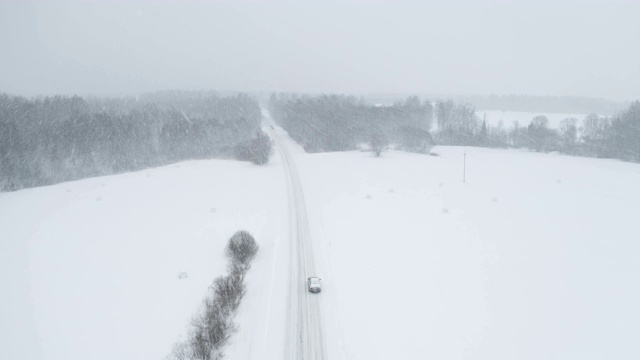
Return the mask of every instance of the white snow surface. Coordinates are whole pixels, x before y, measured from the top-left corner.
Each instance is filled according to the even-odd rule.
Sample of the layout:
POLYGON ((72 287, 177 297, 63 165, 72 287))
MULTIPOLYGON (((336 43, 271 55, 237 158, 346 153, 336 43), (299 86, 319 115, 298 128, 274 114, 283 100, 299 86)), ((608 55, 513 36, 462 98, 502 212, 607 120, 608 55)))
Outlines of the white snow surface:
MULTIPOLYGON (((290 142, 303 190, 317 274, 324 284, 321 299, 327 359, 639 359, 640 317, 640 231, 636 222, 640 207, 640 165, 611 160, 589 159, 523 151, 437 146, 437 157, 390 151, 377 158, 366 152, 306 154, 290 142), (466 151, 466 183, 462 182, 463 155, 466 151)), ((286 180, 282 162, 277 153, 267 167, 220 160, 192 161, 149 170, 0 194, 0 267, 5 279, 0 305, 0 359, 163 359, 173 343, 186 335, 186 327, 213 279, 225 272, 224 246, 231 233, 243 228, 253 233, 261 248, 247 276, 247 292, 235 321, 240 328, 227 347, 226 359, 286 359, 286 330, 289 314, 291 246, 286 180), (180 272, 188 272, 188 279, 178 279, 180 272)))
POLYGON ((306 192, 312 226, 329 260, 323 279, 326 314, 335 314, 327 323, 327 336, 334 336, 331 358, 358 359, 463 359, 525 359, 558 358, 567 359, 640 358, 640 351, 634 344, 640 333, 640 288, 636 285, 640 275, 640 232, 635 221, 640 209, 640 167, 636 164, 515 151, 449 147, 435 149, 439 157, 390 152, 377 159, 366 153, 341 153, 310 155, 299 166, 306 192), (462 183, 463 152, 467 153, 466 183, 462 183))
POLYGON ((186 162, 133 173, 90 179, 50 186, 0 194, 0 270, 5 280, 0 301, 0 359, 97 359, 122 360, 164 359, 175 342, 184 338, 189 321, 198 308, 214 278, 224 274, 227 261, 223 252, 228 238, 237 230, 246 229, 256 237, 263 249, 255 261, 257 265, 264 261, 262 256, 269 253, 270 241, 279 237, 280 228, 287 227, 279 213, 284 212, 284 175, 277 166, 259 167, 236 161, 211 160, 186 162), (183 271, 188 278, 178 278, 183 271))

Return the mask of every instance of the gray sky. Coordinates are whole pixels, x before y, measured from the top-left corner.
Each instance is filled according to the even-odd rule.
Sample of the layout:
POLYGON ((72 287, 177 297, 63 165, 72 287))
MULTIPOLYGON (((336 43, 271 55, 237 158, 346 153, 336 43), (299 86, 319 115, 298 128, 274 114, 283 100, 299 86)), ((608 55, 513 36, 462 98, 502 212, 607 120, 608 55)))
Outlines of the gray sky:
POLYGON ((307 1, 190 1, 119 1, 33 2, 0 0, 0 91, 26 95, 63 93, 68 94, 128 94, 167 89, 194 89, 360 93, 479 94, 520 94, 593 96, 619 100, 640 100, 640 1, 482 1, 416 2, 343 0, 331 2, 307 1))

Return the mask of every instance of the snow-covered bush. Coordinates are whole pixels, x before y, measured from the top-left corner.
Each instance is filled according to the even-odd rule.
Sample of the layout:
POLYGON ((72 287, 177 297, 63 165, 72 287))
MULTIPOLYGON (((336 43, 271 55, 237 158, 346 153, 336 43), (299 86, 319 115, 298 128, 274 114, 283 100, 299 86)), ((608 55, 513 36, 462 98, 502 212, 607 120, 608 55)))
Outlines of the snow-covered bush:
POLYGON ((380 157, 383 151, 385 150, 389 143, 388 139, 382 131, 378 129, 373 129, 370 134, 369 143, 372 151, 376 157, 380 157))
POLYGON ((240 160, 250 161, 255 164, 262 165, 268 163, 271 154, 273 150, 273 145, 269 136, 264 131, 260 131, 250 140, 244 143, 237 145, 235 149, 235 157, 240 160))
POLYGON ((229 240, 226 251, 227 255, 231 261, 230 266, 232 272, 239 271, 243 273, 250 268, 250 262, 254 259, 257 254, 259 247, 252 235, 246 231, 242 230, 235 233, 229 240))
POLYGON ((218 360, 224 357, 224 346, 237 329, 233 321, 236 312, 245 293, 244 276, 250 265, 251 260, 255 257, 259 248, 253 237, 246 231, 237 231, 229 240, 226 251, 229 261, 229 273, 214 280, 204 300, 202 306, 192 319, 188 339, 175 344, 168 358, 175 360, 218 360))

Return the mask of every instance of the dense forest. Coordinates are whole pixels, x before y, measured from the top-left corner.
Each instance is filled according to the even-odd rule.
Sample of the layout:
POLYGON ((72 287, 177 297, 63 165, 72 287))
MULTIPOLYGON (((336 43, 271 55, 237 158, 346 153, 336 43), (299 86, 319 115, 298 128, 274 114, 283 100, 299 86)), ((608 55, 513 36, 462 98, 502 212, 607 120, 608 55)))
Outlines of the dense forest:
POLYGON ((261 117, 259 104, 247 95, 219 97, 213 93, 191 92, 161 92, 133 98, 117 99, 103 99, 59 96, 34 99, 0 94, 0 191, 52 184, 64 181, 136 170, 188 159, 223 158, 235 158, 263 163, 271 150, 260 129, 261 117))
POLYGON ((360 144, 366 143, 377 149, 390 142, 405 150, 417 152, 428 152, 433 143, 429 130, 433 119, 433 106, 429 101, 422 102, 416 97, 410 97, 391 106, 369 106, 364 100, 348 96, 335 95, 311 97, 282 94, 272 94, 269 103, 269 107, 275 121, 285 128, 291 137, 299 143, 309 152, 340 151, 357 149, 360 144))

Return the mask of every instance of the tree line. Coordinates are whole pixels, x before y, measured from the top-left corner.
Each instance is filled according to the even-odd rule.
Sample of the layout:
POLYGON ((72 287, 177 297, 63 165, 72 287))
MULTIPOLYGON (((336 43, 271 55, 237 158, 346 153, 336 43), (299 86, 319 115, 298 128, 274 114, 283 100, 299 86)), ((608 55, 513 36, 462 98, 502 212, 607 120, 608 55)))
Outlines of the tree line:
POLYGON ((231 158, 264 163, 271 151, 271 142, 265 142, 262 131, 260 108, 256 101, 246 95, 219 97, 212 93, 190 92, 166 92, 145 95, 137 98, 109 98, 105 99, 57 96, 34 99, 0 94, 0 191, 8 191, 89 177, 132 171, 188 159, 231 158))
POLYGON ((407 151, 428 152, 433 142, 429 131, 433 117, 433 106, 429 101, 421 102, 418 97, 410 97, 391 106, 373 106, 358 98, 340 95, 326 95, 314 97, 283 94, 272 94, 269 103, 269 107, 275 121, 285 128, 291 137, 299 143, 309 152, 341 151, 357 149, 360 144, 367 143, 377 148, 388 143, 392 143, 407 151))
POLYGON ((640 163, 640 101, 633 102, 626 110, 612 117, 603 117, 593 113, 586 115, 582 122, 575 118, 567 118, 561 121, 558 129, 551 128, 547 116, 535 116, 527 126, 522 126, 516 121, 511 128, 507 129, 502 125, 492 126, 477 117, 472 106, 455 104, 450 101, 436 103, 436 114, 438 121, 438 130, 436 134, 437 143, 451 145, 466 145, 486 147, 525 148, 540 152, 558 152, 571 155, 602 158, 612 158, 640 163))
POLYGON ((309 152, 354 150, 362 143, 367 143, 377 156, 389 143, 400 149, 427 153, 432 145, 457 145, 502 148, 526 148, 541 152, 559 152, 572 155, 605 158, 613 158, 629 161, 640 162, 640 101, 633 102, 626 110, 612 117, 604 117, 594 114, 587 115, 580 124, 578 119, 568 118, 561 121, 559 129, 551 128, 546 116, 537 116, 525 127, 516 122, 508 129, 503 124, 492 125, 477 116, 474 105, 447 100, 434 102, 421 101, 415 96, 388 106, 375 106, 353 97, 338 95, 309 97, 281 94, 270 96, 270 108, 275 119, 309 152))

